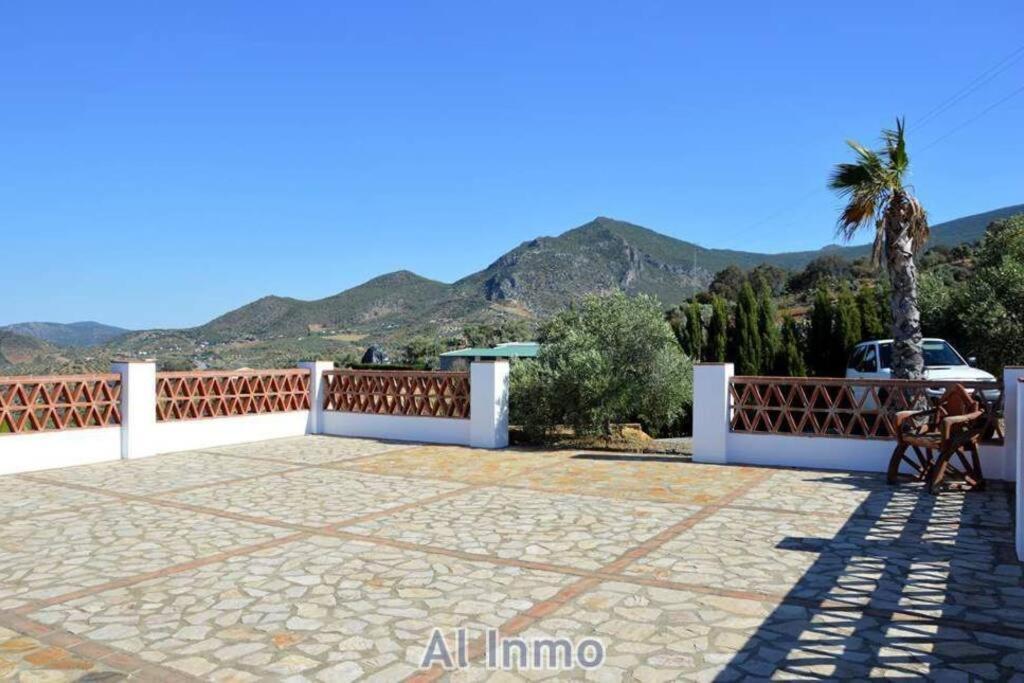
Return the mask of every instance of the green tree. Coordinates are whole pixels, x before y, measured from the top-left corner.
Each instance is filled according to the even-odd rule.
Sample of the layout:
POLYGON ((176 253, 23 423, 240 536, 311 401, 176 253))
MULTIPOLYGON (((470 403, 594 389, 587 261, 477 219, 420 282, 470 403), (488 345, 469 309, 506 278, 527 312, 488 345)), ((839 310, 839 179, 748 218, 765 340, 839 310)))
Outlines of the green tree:
POLYGON ((512 369, 512 397, 513 420, 523 425, 528 436, 541 437, 560 425, 570 426, 577 434, 611 434, 611 424, 638 420, 648 431, 655 432, 678 420, 692 404, 692 365, 680 348, 655 299, 647 296, 633 298, 617 293, 600 297, 589 297, 543 324, 539 336, 541 350, 534 363, 516 363, 512 369))
POLYGON ((693 361, 699 362, 703 358, 704 336, 701 314, 701 305, 694 300, 687 308, 686 315, 686 323, 687 337, 689 346, 688 350, 688 354, 693 361))
POLYGON ((486 348, 495 346, 500 343, 531 340, 533 336, 526 321, 515 319, 504 319, 494 323, 480 323, 465 325, 462 335, 470 347, 486 348))
POLYGON ((424 337, 414 337, 408 341, 402 349, 402 357, 403 363, 418 366, 423 366, 429 369, 436 368, 439 364, 439 356, 443 349, 442 345, 436 338, 424 337))
POLYGON ((770 289, 767 283, 762 283, 757 302, 758 310, 758 325, 760 337, 761 371, 765 374, 774 368, 776 359, 781 347, 780 331, 776 306, 770 289))
POLYGON ((741 288, 743 283, 747 281, 747 276, 737 265, 731 265, 715 274, 712 281, 709 286, 709 291, 714 295, 720 296, 729 300, 735 300, 741 288))
POLYGON ((738 295, 735 320, 735 350, 736 372, 741 375, 761 375, 762 365, 761 333, 759 323, 757 299, 749 282, 744 282, 738 295))
POLYGON ((909 156, 906 149, 903 120, 897 120, 896 130, 883 130, 884 150, 872 151, 853 141, 847 142, 857 155, 857 162, 837 164, 828 185, 849 201, 838 220, 837 232, 848 241, 862 228, 872 226, 875 232, 873 258, 876 263, 885 262, 892 289, 891 309, 895 316, 892 327, 893 344, 892 363, 893 376, 902 379, 918 379, 923 377, 924 368, 920 314, 918 309, 917 272, 914 255, 923 248, 929 233, 926 212, 904 183, 909 167, 909 156))
POLYGON ((860 313, 856 300, 848 287, 843 286, 840 290, 834 311, 832 350, 832 368, 836 376, 844 376, 848 356, 853 347, 861 340, 862 324, 860 313))
POLYGON ((883 303, 877 287, 873 286, 864 286, 857 293, 857 306, 859 310, 861 321, 860 341, 884 338, 886 334, 884 323, 885 315, 882 309, 883 303))
POLYGON ((705 360, 718 363, 725 362, 727 358, 728 342, 728 314, 726 302, 722 297, 716 296, 712 298, 712 316, 709 324, 705 354, 705 360))
POLYGON ((781 332, 781 345, 776 360, 774 371, 776 375, 793 377, 806 376, 807 370, 801 345, 801 340, 796 322, 793 317, 787 315, 783 320, 781 332))
POLYGON ((951 306, 956 323, 964 337, 966 351, 978 357, 982 366, 997 374, 1006 366, 1024 364, 1024 284, 1024 213, 1009 218, 995 222, 990 226, 978 252, 976 269, 967 281, 953 293, 951 306))
POLYGON ((819 287, 816 292, 810 317, 811 321, 808 335, 807 352, 807 357, 809 368, 816 376, 830 376, 835 374, 832 367, 833 357, 831 352, 832 346, 834 313, 831 298, 827 290, 823 287, 819 287))

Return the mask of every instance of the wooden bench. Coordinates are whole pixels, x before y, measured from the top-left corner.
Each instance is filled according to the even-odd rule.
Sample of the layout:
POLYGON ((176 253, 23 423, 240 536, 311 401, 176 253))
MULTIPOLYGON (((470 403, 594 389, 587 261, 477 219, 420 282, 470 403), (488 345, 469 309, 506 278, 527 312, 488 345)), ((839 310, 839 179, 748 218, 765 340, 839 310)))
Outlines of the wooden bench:
POLYGON ((890 484, 898 483, 900 464, 907 463, 914 472, 912 479, 926 482, 931 493, 938 493, 946 479, 959 478, 972 490, 983 490, 985 484, 977 445, 992 428, 991 417, 962 385, 955 385, 947 389, 934 408, 917 411, 901 411, 895 415, 895 427, 897 442, 888 467, 888 480, 890 484), (912 450, 917 459, 909 458, 908 450, 912 450))

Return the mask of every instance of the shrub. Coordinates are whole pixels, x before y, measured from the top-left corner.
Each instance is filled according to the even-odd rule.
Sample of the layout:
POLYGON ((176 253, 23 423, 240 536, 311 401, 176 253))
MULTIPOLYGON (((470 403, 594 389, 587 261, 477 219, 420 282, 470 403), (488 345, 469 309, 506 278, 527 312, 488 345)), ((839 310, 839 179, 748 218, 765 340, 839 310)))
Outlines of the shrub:
POLYGON ((515 364, 512 369, 511 396, 513 422, 522 425, 528 438, 542 438, 558 426, 565 425, 579 435, 610 434, 612 423, 640 422, 647 431, 656 432, 677 421, 692 405, 692 364, 680 348, 655 299, 644 295, 632 299, 620 293, 598 297, 590 297, 546 322, 540 329, 541 350, 534 362, 515 364))

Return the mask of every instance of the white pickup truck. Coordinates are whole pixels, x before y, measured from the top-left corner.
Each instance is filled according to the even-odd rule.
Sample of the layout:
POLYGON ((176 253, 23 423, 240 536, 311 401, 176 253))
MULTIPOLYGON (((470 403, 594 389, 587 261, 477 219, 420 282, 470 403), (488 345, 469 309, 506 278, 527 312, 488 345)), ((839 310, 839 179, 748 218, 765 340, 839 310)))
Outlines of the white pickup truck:
MULTIPOLYGON (((923 340, 924 369, 925 379, 930 380, 973 382, 996 382, 996 377, 973 366, 975 362, 973 358, 965 359, 945 339, 927 338, 923 340)), ((851 379, 891 379, 892 339, 861 342, 854 347, 847 364, 845 376, 851 379)), ((937 388, 933 391, 941 396, 942 390, 937 388)), ((993 395, 999 395, 996 390, 993 395)))

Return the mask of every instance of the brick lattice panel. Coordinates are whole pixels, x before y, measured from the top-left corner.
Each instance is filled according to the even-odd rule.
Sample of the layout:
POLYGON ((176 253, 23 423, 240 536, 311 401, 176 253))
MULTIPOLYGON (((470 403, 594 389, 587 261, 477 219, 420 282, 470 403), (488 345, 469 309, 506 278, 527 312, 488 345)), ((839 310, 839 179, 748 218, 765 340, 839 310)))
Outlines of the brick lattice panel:
POLYGON ((391 415, 455 418, 470 418, 470 386, 469 373, 460 372, 363 371, 359 370, 335 370, 324 373, 324 409, 330 411, 391 415))
POLYGON ((157 421, 187 420, 305 410, 310 408, 309 381, 309 370, 294 370, 182 372, 157 373, 157 421))
MULTIPOLYGON (((731 379, 729 392, 732 415, 730 429, 734 432, 839 437, 869 439, 895 439, 894 416, 898 411, 919 409, 934 404, 946 388, 958 384, 969 390, 984 409, 1001 419, 1003 406, 1003 387, 1001 383, 977 382, 883 380, 860 380, 738 376, 731 379)), ((998 418, 989 440, 999 442, 1003 437, 1003 422, 998 418)))
POLYGON ((119 425, 121 421, 120 404, 121 380, 118 374, 98 374, 34 377, 0 377, 0 434, 13 434, 113 426, 119 425))

